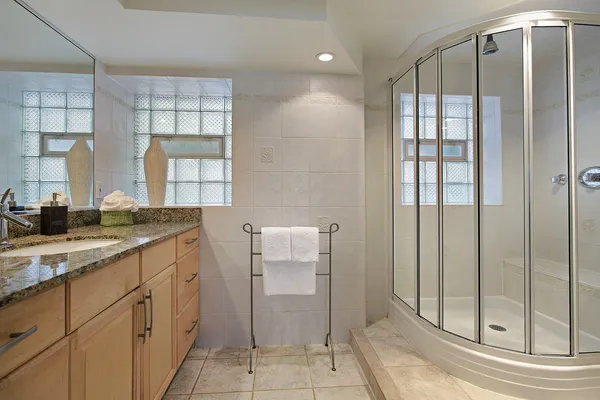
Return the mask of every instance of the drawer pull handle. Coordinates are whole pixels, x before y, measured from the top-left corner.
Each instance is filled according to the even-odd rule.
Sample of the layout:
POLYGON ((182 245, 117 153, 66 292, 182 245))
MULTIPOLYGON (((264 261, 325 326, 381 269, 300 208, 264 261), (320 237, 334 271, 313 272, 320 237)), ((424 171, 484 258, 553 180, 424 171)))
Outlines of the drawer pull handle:
POLYGON ((197 277, 198 273, 194 273, 191 277, 190 279, 186 279, 185 282, 189 284, 190 283, 197 277))
POLYGON ((192 238, 194 239, 189 239, 185 241, 186 246, 187 245, 190 245, 194 243, 199 239, 197 238, 192 238))
POLYGON ((144 300, 138 301, 138 305, 143 305, 144 320, 144 324, 143 333, 139 333, 138 336, 143 338, 143 344, 147 343, 146 342, 147 321, 147 308, 145 299, 145 295, 143 299, 144 300))
POLYGON ((150 301, 150 309, 151 307, 150 316, 150 325, 147 329, 149 333, 149 337, 152 337, 153 321, 153 310, 154 312, 153 301, 152 290, 149 290, 149 295, 145 297, 148 298, 150 301))
POLYGON ((38 330, 38 326, 34 325, 33 327, 24 332, 19 332, 11 333, 9 336, 12 340, 0 347, 0 355, 11 348, 15 346, 30 336, 38 330))
POLYGON ((199 320, 197 318, 193 323, 192 327, 188 330, 186 330, 186 332, 188 335, 193 331, 197 324, 199 320))

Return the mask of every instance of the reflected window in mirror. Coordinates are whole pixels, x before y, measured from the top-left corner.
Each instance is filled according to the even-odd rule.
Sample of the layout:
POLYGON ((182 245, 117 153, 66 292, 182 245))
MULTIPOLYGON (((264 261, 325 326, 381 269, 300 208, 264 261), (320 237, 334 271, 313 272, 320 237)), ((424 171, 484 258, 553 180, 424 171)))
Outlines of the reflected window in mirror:
POLYGON ((66 92, 24 91, 22 99, 22 116, 23 130, 22 145, 23 167, 23 199, 25 204, 32 204, 42 197, 48 196, 57 191, 65 191, 70 198, 66 161, 65 156, 78 137, 83 136, 93 151, 94 103, 94 95, 90 92, 66 92))

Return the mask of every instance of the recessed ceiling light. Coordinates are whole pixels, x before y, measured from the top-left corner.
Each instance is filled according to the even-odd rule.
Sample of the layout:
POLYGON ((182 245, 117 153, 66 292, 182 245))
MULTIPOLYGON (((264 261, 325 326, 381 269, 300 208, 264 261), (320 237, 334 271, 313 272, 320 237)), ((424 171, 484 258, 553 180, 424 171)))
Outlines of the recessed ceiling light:
POLYGON ((317 54, 316 58, 321 61, 324 62, 328 62, 333 60, 335 56, 333 53, 327 52, 324 52, 317 54))

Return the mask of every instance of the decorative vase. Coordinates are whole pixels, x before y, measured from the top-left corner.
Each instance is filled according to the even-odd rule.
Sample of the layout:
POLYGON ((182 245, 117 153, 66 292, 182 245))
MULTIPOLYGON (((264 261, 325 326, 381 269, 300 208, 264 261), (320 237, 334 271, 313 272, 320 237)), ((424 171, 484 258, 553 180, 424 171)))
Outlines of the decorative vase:
POLYGON ((79 137, 68 152, 66 158, 67 167, 72 206, 88 206, 90 203, 90 197, 92 186, 93 164, 93 153, 84 137, 79 137))
POLYGON ((168 168, 168 157, 161 144, 159 139, 153 138, 151 143, 144 156, 144 166, 149 204, 152 206, 157 206, 164 205, 166 193, 166 187, 168 168))

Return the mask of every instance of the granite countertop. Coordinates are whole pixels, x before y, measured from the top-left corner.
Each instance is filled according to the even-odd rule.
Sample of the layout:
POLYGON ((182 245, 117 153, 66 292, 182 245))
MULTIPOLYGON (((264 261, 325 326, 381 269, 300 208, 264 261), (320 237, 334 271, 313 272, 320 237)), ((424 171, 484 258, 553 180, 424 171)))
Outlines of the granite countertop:
POLYGON ((0 252, 0 308, 18 302, 39 292, 59 285, 67 280, 102 267, 150 246, 154 244, 199 226, 199 222, 182 222, 153 223, 115 227, 103 227, 99 225, 93 225, 70 229, 67 235, 46 236, 36 235, 23 237, 10 241, 18 248, 34 242, 34 245, 73 240, 92 239, 123 239, 120 243, 105 247, 68 253, 49 255, 21 257, 4 257, 0 252))

